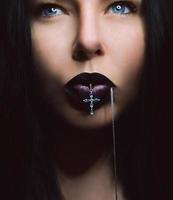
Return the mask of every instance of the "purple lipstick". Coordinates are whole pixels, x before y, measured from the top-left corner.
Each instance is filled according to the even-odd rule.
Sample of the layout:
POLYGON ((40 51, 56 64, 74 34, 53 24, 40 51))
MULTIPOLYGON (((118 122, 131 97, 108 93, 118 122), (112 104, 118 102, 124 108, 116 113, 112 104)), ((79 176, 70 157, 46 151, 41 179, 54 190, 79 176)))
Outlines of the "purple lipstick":
POLYGON ((70 80, 65 86, 65 92, 67 99, 72 106, 77 109, 88 113, 89 111, 92 116, 94 114, 93 110, 95 110, 99 108, 110 101, 110 88, 112 87, 116 88, 112 81, 103 75, 98 73, 81 73, 70 80))

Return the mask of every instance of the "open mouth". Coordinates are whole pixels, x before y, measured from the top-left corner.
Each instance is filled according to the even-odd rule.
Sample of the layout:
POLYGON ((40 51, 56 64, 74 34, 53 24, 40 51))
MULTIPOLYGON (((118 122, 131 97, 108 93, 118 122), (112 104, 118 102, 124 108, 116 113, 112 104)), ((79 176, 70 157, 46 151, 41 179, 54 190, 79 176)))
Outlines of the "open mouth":
POLYGON ((65 90, 65 93, 68 101, 74 108, 92 114, 94 113, 92 111, 97 109, 106 104, 110 102, 110 89, 111 87, 116 88, 115 84, 109 79, 103 75, 98 73, 81 73, 73 78, 64 86, 65 90))

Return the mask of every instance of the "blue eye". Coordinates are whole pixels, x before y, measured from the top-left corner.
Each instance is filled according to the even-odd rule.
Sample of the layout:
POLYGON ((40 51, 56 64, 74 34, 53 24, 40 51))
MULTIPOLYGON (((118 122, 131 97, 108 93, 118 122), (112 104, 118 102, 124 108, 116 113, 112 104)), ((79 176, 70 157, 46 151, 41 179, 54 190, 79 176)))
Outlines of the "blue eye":
POLYGON ((129 8, 127 6, 123 5, 115 5, 113 6, 112 7, 112 12, 119 14, 127 14, 131 12, 129 8))
POLYGON ((40 18, 38 17, 48 18, 57 16, 65 14, 68 14, 65 8, 59 5, 50 3, 42 3, 38 4, 33 10, 33 13, 35 17, 40 18))
POLYGON ((109 6, 109 10, 110 9, 112 13, 123 15, 133 13, 135 12, 137 8, 136 7, 132 2, 128 1, 118 1, 116 2, 115 2, 109 6))
POLYGON ((57 8, 51 7, 49 8, 44 8, 42 11, 41 15, 44 17, 48 17, 55 16, 63 14, 62 10, 61 10, 57 8))

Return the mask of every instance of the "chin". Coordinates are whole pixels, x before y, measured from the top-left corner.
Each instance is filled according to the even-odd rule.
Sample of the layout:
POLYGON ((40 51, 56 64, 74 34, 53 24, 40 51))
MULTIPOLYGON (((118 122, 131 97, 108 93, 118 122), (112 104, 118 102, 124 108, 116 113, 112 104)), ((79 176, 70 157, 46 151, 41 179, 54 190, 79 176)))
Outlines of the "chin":
MULTIPOLYGON (((62 116, 64 121, 65 121, 69 124, 76 127, 76 128, 78 127, 80 129, 100 129, 105 127, 111 125, 112 121, 112 117, 113 115, 111 105, 106 105, 98 109, 94 112, 94 115, 90 115, 90 113, 82 112, 71 108, 67 109, 63 112, 61 111, 62 114, 60 115, 62 116)), ((114 114, 114 118, 116 118, 116 111, 114 114)))

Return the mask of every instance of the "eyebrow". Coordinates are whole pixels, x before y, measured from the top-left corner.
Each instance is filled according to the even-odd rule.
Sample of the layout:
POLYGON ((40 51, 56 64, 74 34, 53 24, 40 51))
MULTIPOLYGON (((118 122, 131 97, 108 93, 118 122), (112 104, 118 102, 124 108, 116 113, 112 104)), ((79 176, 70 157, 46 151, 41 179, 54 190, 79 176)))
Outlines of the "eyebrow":
POLYGON ((54 3, 55 2, 68 2, 75 3, 77 1, 75 0, 33 0, 31 1, 40 2, 44 2, 42 3, 46 2, 44 3, 50 2, 54 3))
MULTIPOLYGON (((39 3, 37 4, 42 3, 62 3, 69 4, 74 7, 78 8, 79 4, 79 2, 78 2, 79 0, 31 0, 32 3, 37 3, 35 4, 39 3)), ((138 7, 140 7, 143 0, 112 0, 114 1, 110 0, 98 0, 99 3, 104 3, 109 2, 107 3, 111 2, 110 3, 122 1, 123 3, 123 1, 127 1, 137 4, 138 7)), ((86 1, 88 0, 84 0, 82 1, 86 1)))
MULTIPOLYGON (((37 1, 48 2, 49 1, 49 2, 70 2, 70 3, 77 4, 78 2, 77 2, 78 0, 32 0, 32 1, 36 1, 37 2, 37 1)), ((139 3, 142 2, 142 0, 129 0, 133 2, 136 2, 136 3, 139 2, 139 3)), ((110 1, 110 0, 99 0, 104 2, 106 2, 106 1, 110 1)), ((114 0, 115 2, 120 0, 114 0)), ((121 1, 126 1, 126 0, 121 0, 121 1)), ((128 1, 128 0, 127 0, 128 1)))
POLYGON ((49 3, 47 4, 52 3, 67 3, 73 5, 75 5, 76 7, 77 3, 76 0, 31 0, 31 3, 37 3, 35 4, 39 3, 37 4, 42 3, 49 3))

